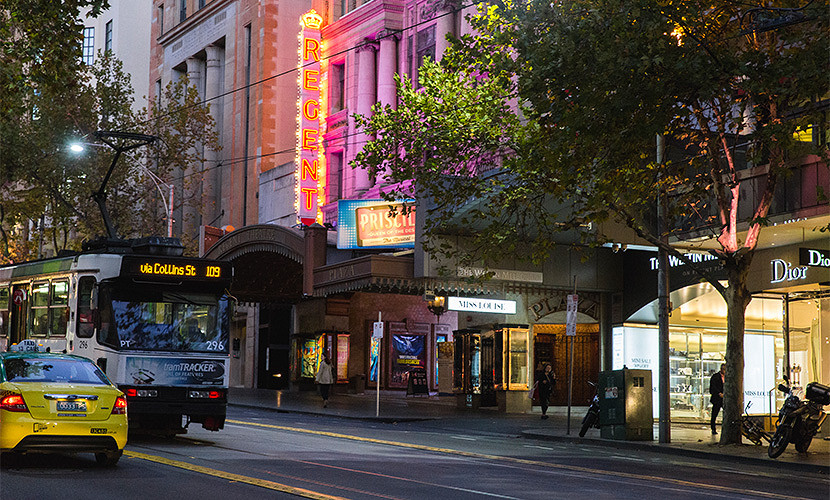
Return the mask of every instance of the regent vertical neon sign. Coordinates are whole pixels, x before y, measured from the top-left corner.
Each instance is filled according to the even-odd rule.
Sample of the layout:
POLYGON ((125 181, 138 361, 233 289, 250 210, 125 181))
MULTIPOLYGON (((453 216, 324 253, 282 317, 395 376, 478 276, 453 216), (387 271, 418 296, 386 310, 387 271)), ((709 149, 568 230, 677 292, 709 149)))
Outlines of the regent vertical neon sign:
POLYGON ((320 121, 321 107, 320 100, 321 66, 320 62, 321 46, 320 29, 323 19, 313 9, 301 16, 299 53, 297 146, 296 162, 296 195, 295 208, 301 223, 308 225, 313 224, 318 218, 321 195, 321 182, 324 178, 320 163, 320 121))

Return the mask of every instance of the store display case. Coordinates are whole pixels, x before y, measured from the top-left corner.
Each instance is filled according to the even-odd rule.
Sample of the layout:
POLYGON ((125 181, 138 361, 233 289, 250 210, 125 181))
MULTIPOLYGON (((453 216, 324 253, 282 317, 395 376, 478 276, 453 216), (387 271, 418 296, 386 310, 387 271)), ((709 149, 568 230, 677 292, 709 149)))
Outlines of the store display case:
POLYGON ((498 406, 501 411, 512 412, 523 412, 529 409, 530 401, 526 396, 530 374, 529 328, 525 325, 494 325, 493 329, 485 332, 471 329, 460 330, 453 332, 454 345, 454 369, 453 392, 458 395, 458 404, 462 407, 498 406))
POLYGON ((718 371, 723 359, 723 351, 710 351, 704 349, 702 335, 695 332, 688 333, 672 333, 670 337, 669 361, 670 373, 670 403, 673 417, 687 417, 702 418, 709 414, 709 380, 712 374, 718 371))

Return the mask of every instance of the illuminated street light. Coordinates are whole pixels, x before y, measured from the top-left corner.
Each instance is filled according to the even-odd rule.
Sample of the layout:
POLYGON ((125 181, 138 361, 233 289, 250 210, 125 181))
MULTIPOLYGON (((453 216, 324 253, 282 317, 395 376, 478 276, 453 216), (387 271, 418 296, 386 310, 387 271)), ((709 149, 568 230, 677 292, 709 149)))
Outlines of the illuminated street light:
MULTIPOLYGON (((161 197, 166 214, 167 228, 167 236, 172 238, 173 228, 174 185, 164 181, 148 168, 140 164, 140 168, 148 175, 155 185, 161 197), (162 187, 169 189, 169 198, 166 197, 162 187)), ((70 143, 69 149, 75 153, 80 153, 85 150, 85 146, 100 147, 107 147, 110 145, 82 142, 70 143)))

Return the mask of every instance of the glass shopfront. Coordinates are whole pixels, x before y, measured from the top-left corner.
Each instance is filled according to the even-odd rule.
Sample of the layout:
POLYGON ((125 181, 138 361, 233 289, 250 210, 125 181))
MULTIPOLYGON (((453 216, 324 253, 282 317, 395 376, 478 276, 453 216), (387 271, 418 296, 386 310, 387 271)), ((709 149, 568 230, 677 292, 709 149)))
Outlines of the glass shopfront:
MULTIPOLYGON (((669 351, 670 387, 670 404, 673 418, 709 419, 711 408, 708 391, 710 377, 718 371, 725 358, 726 344, 726 305, 718 293, 711 291, 690 300, 672 311, 670 318, 669 351)), ((744 403, 752 402, 750 414, 767 414, 778 408, 778 395, 774 389, 785 372, 785 351, 782 302, 781 298, 755 297, 747 309, 744 342, 744 403)), ((626 324, 613 328, 613 369, 629 368, 653 370, 654 416, 658 416, 658 331, 656 325, 626 324)))

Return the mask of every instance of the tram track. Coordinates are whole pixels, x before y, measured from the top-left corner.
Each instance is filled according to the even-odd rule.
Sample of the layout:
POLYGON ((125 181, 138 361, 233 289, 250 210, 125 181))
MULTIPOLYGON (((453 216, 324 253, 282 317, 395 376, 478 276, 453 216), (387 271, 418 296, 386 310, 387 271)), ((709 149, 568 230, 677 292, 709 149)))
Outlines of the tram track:
MULTIPOLYGON (((613 471, 570 464, 557 463, 541 460, 483 453, 397 441, 298 427, 229 419, 226 423, 234 427, 259 429, 346 440, 373 445, 389 446, 468 459, 478 462, 485 461, 496 467, 504 467, 570 476, 607 482, 637 483, 641 486, 656 488, 665 492, 703 492, 712 497, 739 498, 751 497, 775 499, 795 499, 800 497, 734 487, 640 473, 613 471)), ((327 495, 304 488, 299 488, 278 482, 246 475, 224 472, 218 468, 195 465, 189 462, 190 455, 173 451, 164 452, 178 456, 183 460, 165 459, 157 462, 219 477, 229 474, 236 481, 252 484, 306 498, 346 498, 327 495), (242 478, 250 478, 249 482, 242 478)), ((395 498, 387 495, 318 481, 304 477, 293 476, 262 468, 250 468, 251 474, 269 477, 278 477, 293 483, 302 482, 312 488, 336 489, 346 495, 356 495, 362 497, 395 498)), ((284 458, 307 466, 335 469, 343 473, 382 477, 389 480, 413 482, 426 487, 464 490, 473 494, 473 490, 423 481, 397 475, 385 474, 308 460, 284 458)), ((209 441, 186 437, 178 437, 177 441, 248 455, 254 455, 263 459, 272 458, 273 454, 257 452, 243 447, 229 446, 209 441)), ((143 459, 153 456, 147 453, 129 452, 128 456, 143 459)), ((475 490, 475 494, 508 498, 512 497, 475 490)), ((220 468, 228 465, 226 460, 208 460, 220 468)), ((148 447, 146 451, 154 451, 148 447)))

